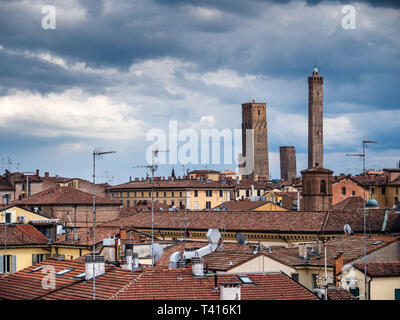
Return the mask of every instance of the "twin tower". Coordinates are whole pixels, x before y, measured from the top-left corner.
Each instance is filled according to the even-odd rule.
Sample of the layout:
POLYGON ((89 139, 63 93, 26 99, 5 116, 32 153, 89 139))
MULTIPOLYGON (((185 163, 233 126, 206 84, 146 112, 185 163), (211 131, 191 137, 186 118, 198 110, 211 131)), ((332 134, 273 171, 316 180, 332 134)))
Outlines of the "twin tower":
MULTIPOLYGON (((254 180, 269 180, 268 134, 268 126, 266 118, 266 103, 256 103, 252 102, 242 104, 242 149, 243 155, 246 155, 246 150, 247 144, 251 143, 246 135, 246 129, 252 129, 254 133, 252 142, 253 146, 253 173, 245 176, 254 180)), ((308 168, 316 168, 323 167, 323 77, 319 75, 318 69, 315 67, 313 71, 312 76, 308 77, 309 92, 308 119, 308 168)), ((281 166, 281 177, 283 180, 290 181, 297 176, 296 169, 296 161, 295 150, 293 146, 280 146, 281 166)))

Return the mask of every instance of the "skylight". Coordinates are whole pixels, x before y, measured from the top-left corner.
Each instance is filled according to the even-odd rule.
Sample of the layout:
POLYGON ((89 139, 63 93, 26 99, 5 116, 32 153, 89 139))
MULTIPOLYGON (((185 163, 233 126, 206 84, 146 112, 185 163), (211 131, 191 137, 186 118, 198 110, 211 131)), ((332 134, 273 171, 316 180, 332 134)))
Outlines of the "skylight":
POLYGON ((69 272, 74 270, 74 268, 69 268, 65 269, 56 273, 56 275, 55 273, 56 277, 61 276, 69 272))
POLYGON ((253 282, 249 277, 244 275, 245 276, 238 276, 238 279, 244 284, 253 284, 253 282))
POLYGON ((31 273, 38 271, 42 269, 43 269, 44 266, 41 266, 36 268, 32 270, 31 269, 31 273))
POLYGON ((377 241, 373 243, 371 244, 373 245, 377 245, 381 243, 383 241, 377 241))
POLYGON ((75 280, 80 280, 86 276, 86 275, 85 271, 84 273, 79 274, 73 277, 72 279, 75 280))

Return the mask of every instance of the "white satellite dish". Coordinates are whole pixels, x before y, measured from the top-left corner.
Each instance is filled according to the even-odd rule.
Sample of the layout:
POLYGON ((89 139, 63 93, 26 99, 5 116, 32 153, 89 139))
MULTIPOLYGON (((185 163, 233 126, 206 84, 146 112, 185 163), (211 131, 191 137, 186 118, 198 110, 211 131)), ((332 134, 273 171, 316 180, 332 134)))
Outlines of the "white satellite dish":
POLYGON ((237 243, 240 245, 244 245, 245 241, 244 235, 240 232, 236 234, 237 243))
POLYGON ((154 258, 152 259, 157 260, 161 257, 163 253, 163 249, 160 244, 156 243, 155 243, 150 246, 150 255, 154 258))
POLYGON ((345 224, 343 230, 344 228, 344 231, 345 233, 350 235, 350 234, 354 233, 353 232, 349 224, 345 224))

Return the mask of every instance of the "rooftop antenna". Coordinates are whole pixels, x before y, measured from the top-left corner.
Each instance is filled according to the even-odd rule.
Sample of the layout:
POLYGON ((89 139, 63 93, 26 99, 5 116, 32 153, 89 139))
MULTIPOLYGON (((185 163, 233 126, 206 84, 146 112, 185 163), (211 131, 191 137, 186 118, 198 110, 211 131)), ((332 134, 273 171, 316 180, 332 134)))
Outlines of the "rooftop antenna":
MULTIPOLYGON (((367 300, 367 274, 366 255, 367 250, 366 247, 367 247, 366 240, 366 192, 365 188, 363 188, 364 194, 364 206, 363 210, 364 222, 364 271, 364 300, 367 300)), ((363 161, 363 174, 365 177, 366 171, 365 166, 366 154, 366 150, 367 144, 377 143, 376 141, 364 140, 362 141, 363 147, 363 153, 361 154, 346 154, 346 156, 354 156, 361 157, 363 161)), ((369 186, 369 194, 370 192, 371 186, 369 186)))
MULTIPOLYGON (((152 243, 152 248, 154 244, 154 172, 158 170, 158 166, 155 162, 155 158, 157 158, 159 152, 169 152, 169 150, 159 150, 157 146, 152 152, 152 161, 150 165, 139 165, 135 167, 138 168, 148 168, 150 169, 152 174, 151 181, 152 188, 151 191, 152 213, 152 235, 151 239, 152 243)), ((152 256, 152 268, 154 268, 154 256, 152 256)))
MULTIPOLYGON (((114 151, 108 151, 104 152, 102 151, 103 147, 97 147, 93 150, 92 154, 93 158, 93 227, 92 225, 93 231, 93 247, 92 249, 93 261, 95 261, 95 226, 96 212, 95 191, 95 174, 96 162, 96 158, 100 160, 104 158, 103 156, 107 154, 113 154, 116 152, 114 151)), ((95 300, 95 280, 96 276, 95 271, 95 265, 93 262, 93 295, 92 299, 95 300)))

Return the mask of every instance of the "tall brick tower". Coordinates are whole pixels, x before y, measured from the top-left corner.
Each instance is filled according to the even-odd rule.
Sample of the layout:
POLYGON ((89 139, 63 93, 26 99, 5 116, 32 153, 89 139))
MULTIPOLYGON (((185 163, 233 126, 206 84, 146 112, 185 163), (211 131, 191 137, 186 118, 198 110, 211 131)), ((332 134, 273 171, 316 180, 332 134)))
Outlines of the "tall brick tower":
POLYGON ((283 181, 287 181, 292 182, 297 176, 296 162, 296 158, 295 147, 293 146, 280 146, 280 160, 281 178, 283 181))
POLYGON ((319 75, 318 69, 315 66, 313 71, 312 76, 308 77, 309 91, 309 103, 308 116, 309 120, 308 129, 308 168, 323 167, 323 77, 319 75))
POLYGON ((268 147, 268 128, 266 118, 266 103, 258 103, 252 102, 242 104, 242 152, 245 157, 246 153, 246 146, 248 142, 246 140, 246 129, 254 129, 253 152, 254 157, 253 162, 253 166, 254 170, 252 174, 243 176, 245 178, 255 180, 261 179, 262 180, 269 180, 269 170, 268 147))

